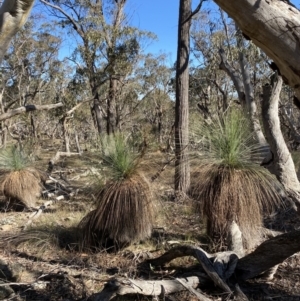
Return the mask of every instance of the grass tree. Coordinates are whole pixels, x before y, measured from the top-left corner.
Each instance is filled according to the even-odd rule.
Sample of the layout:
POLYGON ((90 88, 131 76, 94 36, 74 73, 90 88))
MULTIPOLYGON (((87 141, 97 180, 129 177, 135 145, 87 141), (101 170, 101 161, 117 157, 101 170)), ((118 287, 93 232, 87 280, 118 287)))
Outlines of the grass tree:
POLYGON ((201 132, 202 142, 202 148, 198 153, 200 161, 196 169, 193 173, 192 193, 197 200, 198 208, 206 219, 207 223, 207 233, 215 244, 219 247, 228 243, 227 239, 230 238, 230 228, 233 222, 238 225, 242 233, 243 245, 248 248, 253 246, 260 237, 264 214, 274 209, 280 202, 280 197, 278 193, 279 185, 275 177, 257 163, 260 159, 259 156, 260 152, 253 140, 253 134, 249 130, 248 121, 242 114, 233 110, 228 112, 221 117, 216 118, 209 124, 204 125, 201 132))
POLYGON ((114 248, 115 250, 137 241, 143 240, 151 235, 153 223, 153 199, 151 190, 148 182, 140 170, 141 156, 140 152, 135 151, 129 139, 120 134, 106 136, 101 142, 100 158, 99 163, 109 174, 109 180, 102 186, 101 181, 97 181, 96 186, 99 187, 96 196, 97 207, 86 216, 80 223, 82 230, 82 246, 89 248, 114 248))
POLYGON ((19 208, 27 208, 34 207, 36 204, 37 197, 40 196, 42 189, 43 174, 38 170, 32 166, 32 161, 23 150, 20 150, 17 146, 13 146, 1 150, 0 155, 0 186, 3 193, 14 207, 19 208))

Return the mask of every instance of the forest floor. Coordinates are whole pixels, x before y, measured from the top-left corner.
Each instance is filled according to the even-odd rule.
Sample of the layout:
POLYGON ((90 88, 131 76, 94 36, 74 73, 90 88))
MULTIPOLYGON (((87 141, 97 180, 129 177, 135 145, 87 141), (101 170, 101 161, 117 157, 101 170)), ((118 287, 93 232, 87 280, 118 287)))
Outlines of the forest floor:
MULTIPOLYGON (((35 301, 62 300, 67 301, 86 300, 92 295, 102 290, 105 284, 112 279, 120 277, 140 279, 174 279, 177 275, 197 269, 197 263, 195 259, 190 257, 184 257, 173 261, 163 269, 154 271, 151 266, 141 265, 146 259, 157 257, 172 247, 181 244, 197 245, 208 251, 208 240, 205 234, 205 227, 198 212, 194 209, 192 200, 186 199, 175 199, 173 189, 173 166, 169 165, 156 181, 152 183, 157 201, 157 218, 152 237, 146 241, 134 245, 115 253, 111 253, 101 250, 97 253, 82 252, 78 247, 78 223, 94 206, 93 196, 90 184, 92 168, 86 162, 84 158, 63 158, 55 167, 52 175, 74 192, 71 198, 66 198, 55 203, 44 210, 43 214, 24 230, 24 226, 28 221, 31 212, 17 212, 7 209, 4 197, 0 205, 0 271, 7 276, 1 276, 3 283, 7 281, 12 289, 11 294, 4 300, 26 300, 35 301), (9 272, 3 273, 7 267, 9 272)), ((300 300, 300 254, 295 254, 279 265, 278 270, 273 280, 269 282, 255 280, 249 281, 243 285, 242 289, 250 300, 300 300)), ((287 231, 300 228, 300 219, 291 212, 285 212, 278 225, 278 230, 287 231)), ((164 154, 158 152, 153 154, 148 158, 152 165, 147 171, 147 175, 150 179, 164 164, 168 160, 164 154)), ((160 300, 198 300, 191 292, 182 292, 171 296, 165 296, 160 300)), ((46 170, 48 161, 56 152, 49 147, 46 154, 39 162, 40 168, 46 170)), ((152 297, 134 295, 130 296, 117 297, 113 300, 125 301, 134 300, 153 300, 152 297)), ((215 295, 211 295, 211 287, 207 292, 212 300, 224 300, 224 295, 214 287, 215 295)), ((39 205, 46 203, 46 199, 40 199, 39 205)), ((0 298, 3 291, 0 283, 0 298)))

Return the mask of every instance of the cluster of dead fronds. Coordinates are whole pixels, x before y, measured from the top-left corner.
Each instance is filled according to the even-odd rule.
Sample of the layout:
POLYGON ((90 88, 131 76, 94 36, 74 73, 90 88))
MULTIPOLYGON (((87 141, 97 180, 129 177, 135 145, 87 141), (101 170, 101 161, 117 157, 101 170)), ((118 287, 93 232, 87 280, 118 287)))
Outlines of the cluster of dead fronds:
POLYGON ((97 207, 84 218, 79 225, 82 230, 83 235, 82 240, 82 245, 87 248, 107 248, 111 247, 118 249, 133 242, 145 239, 150 236, 152 230, 153 220, 153 202, 152 193, 148 182, 139 170, 140 156, 132 147, 131 142, 122 135, 108 136, 102 142, 102 146, 99 160, 105 168, 110 170, 110 179, 104 186, 100 188, 96 196, 97 207))
POLYGON ((198 158, 200 159, 192 177, 193 181, 193 188, 192 193, 198 202, 197 208, 201 211, 207 222, 207 233, 217 245, 226 244, 229 227, 234 220, 239 226, 243 235, 245 247, 251 247, 256 243, 259 238, 264 214, 273 210, 280 202, 280 198, 278 191, 280 186, 275 177, 257 163, 253 162, 253 158, 258 156, 258 148, 253 143, 253 136, 249 132, 248 123, 241 113, 232 111, 218 118, 208 125, 205 126, 202 132, 203 138, 202 142, 204 146, 200 151, 198 158))
POLYGON ((17 147, 13 146, 2 150, 0 154, 0 186, 3 193, 8 199, 11 205, 17 208, 27 208, 34 207, 36 204, 37 197, 40 196, 42 188, 42 180, 44 176, 40 171, 30 166, 32 162, 28 158, 24 152, 17 147))

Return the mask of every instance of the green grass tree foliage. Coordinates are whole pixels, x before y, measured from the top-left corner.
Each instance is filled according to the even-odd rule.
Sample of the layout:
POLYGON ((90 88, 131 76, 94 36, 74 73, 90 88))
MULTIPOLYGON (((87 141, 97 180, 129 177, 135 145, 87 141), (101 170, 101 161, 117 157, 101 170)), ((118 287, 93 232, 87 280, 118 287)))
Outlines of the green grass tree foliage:
POLYGON ((15 208, 26 208, 35 207, 37 198, 40 196, 42 189, 42 182, 44 178, 43 173, 32 166, 32 161, 24 151, 16 146, 12 146, 1 150, 0 155, 0 184, 1 190, 15 208))
POLYGON ((249 121, 239 112, 231 109, 221 117, 216 118, 209 124, 205 124, 201 131, 202 146, 196 157, 201 160, 193 174, 192 194, 196 199, 198 208, 206 219, 207 225, 207 233, 217 246, 226 245, 229 233, 229 227, 234 220, 239 226, 243 236, 244 247, 251 248, 260 239, 264 213, 269 213, 279 205, 281 200, 279 195, 280 185, 276 178, 256 162, 261 162, 259 149, 253 140, 253 134, 249 130, 249 121))
POLYGON ((142 240, 150 236, 152 231, 153 223, 153 195, 149 183, 140 171, 142 153, 135 151, 129 138, 125 138, 121 133, 104 137, 101 142, 100 158, 101 166, 104 170, 108 172, 110 178, 103 187, 100 180, 96 185, 100 186, 96 195, 97 208, 85 216, 78 226, 82 229, 82 246, 89 249, 108 248, 119 249, 134 242, 142 240))

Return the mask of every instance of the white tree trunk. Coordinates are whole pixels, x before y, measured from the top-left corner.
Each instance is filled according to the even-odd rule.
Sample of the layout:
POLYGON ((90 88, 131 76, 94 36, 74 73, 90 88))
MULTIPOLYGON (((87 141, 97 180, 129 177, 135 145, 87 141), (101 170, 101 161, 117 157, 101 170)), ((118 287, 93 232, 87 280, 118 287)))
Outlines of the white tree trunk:
POLYGON ((299 53, 300 47, 300 11, 283 1, 275 0, 213 0, 230 15, 235 21, 244 34, 250 37, 254 43, 259 47, 275 62, 284 78, 290 86, 294 88, 298 99, 300 99, 300 57, 299 53))
POLYGON ((21 26, 23 26, 27 19, 34 3, 34 0, 5 0, 2 5, 0 9, 0 62, 1 62, 11 40, 17 32, 21 26))
POLYGON ((274 173, 282 184, 290 197, 295 201, 298 208, 300 204, 300 186, 295 169, 294 163, 286 144, 280 128, 280 120, 278 114, 278 109, 279 97, 282 85, 282 78, 276 74, 274 76, 272 85, 267 84, 263 88, 263 95, 262 108, 263 120, 267 138, 274 156, 274 173))
POLYGON ((252 126, 259 144, 264 150, 267 155, 269 151, 269 148, 261 127, 257 113, 257 107, 256 102, 254 96, 253 86, 251 82, 251 76, 249 70, 249 65, 246 59, 244 52, 245 49, 244 40, 240 30, 237 30, 237 43, 239 50, 239 61, 243 82, 245 97, 252 126))

